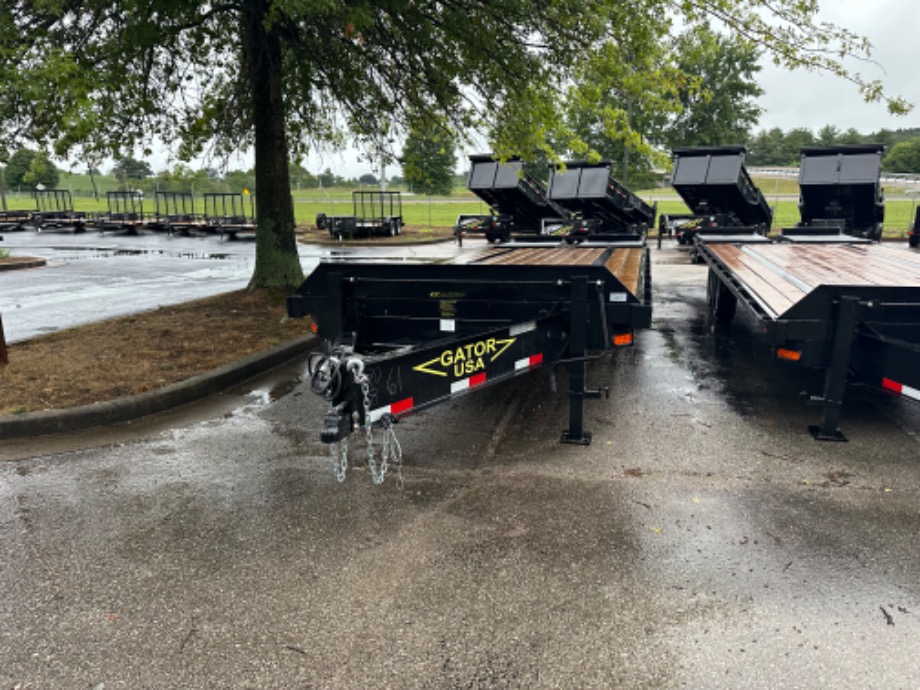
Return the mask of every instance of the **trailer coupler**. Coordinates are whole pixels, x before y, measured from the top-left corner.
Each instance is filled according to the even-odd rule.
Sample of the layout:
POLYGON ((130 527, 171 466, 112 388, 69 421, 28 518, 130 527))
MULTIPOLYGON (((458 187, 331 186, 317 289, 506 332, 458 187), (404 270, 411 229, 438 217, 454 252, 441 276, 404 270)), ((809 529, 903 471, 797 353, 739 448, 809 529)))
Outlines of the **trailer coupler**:
POLYGON ((354 432, 354 424, 353 415, 346 411, 334 411, 327 414, 324 418, 323 423, 323 427, 320 434, 320 439, 322 443, 329 444, 340 442, 354 432))

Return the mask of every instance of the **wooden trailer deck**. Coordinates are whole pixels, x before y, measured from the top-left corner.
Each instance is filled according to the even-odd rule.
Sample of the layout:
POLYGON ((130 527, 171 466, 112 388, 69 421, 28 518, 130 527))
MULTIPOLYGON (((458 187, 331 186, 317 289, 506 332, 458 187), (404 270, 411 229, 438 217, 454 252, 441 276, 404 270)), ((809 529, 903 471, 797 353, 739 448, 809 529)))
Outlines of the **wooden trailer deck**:
POLYGON ((640 247, 616 248, 612 250, 601 247, 558 246, 560 247, 496 248, 487 250, 484 254, 478 255, 467 263, 480 265, 535 266, 587 266, 603 265, 619 280, 628 291, 635 295, 639 293, 642 261, 645 249, 640 247))
POLYGON ((808 246, 789 244, 749 245, 714 244, 708 246, 708 250, 731 271, 733 275, 773 318, 780 317, 820 286, 920 287, 920 253, 877 245, 812 245, 808 246))

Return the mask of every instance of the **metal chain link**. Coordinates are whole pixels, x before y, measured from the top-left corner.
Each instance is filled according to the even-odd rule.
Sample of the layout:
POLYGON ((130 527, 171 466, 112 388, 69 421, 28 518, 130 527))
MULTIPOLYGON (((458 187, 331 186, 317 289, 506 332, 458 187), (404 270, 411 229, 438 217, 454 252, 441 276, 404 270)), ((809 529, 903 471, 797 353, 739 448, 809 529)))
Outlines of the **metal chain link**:
POLYGON ((348 465, 348 456, 347 439, 343 438, 340 443, 338 450, 335 443, 330 444, 330 451, 335 478, 340 483, 345 481, 348 465))
MULTIPOLYGON (((389 469, 389 465, 391 458, 397 465, 397 486, 401 491, 404 487, 404 480, 402 472, 402 450, 394 430, 391 418, 388 416, 383 419, 383 435, 381 441, 381 455, 379 468, 375 457, 375 453, 371 415, 371 395, 369 378, 363 374, 363 362, 355 358, 346 365, 351 368, 355 381, 361 388, 366 439, 367 462, 373 484, 378 485, 382 484, 389 469)), ((345 480, 348 465, 347 452, 347 440, 343 438, 337 450, 334 443, 329 445, 335 476, 339 483, 345 480)))

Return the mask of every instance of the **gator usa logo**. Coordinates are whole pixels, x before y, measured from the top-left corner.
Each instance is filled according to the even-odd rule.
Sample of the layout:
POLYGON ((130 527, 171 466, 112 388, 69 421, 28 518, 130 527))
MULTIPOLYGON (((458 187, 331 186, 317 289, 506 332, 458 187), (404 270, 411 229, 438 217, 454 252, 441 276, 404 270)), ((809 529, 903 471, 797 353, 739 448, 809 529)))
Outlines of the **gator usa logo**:
POLYGON ((488 362, 494 362, 515 342, 516 338, 488 338, 482 340, 446 349, 438 356, 414 367, 414 371, 441 377, 447 377, 452 376, 457 378, 469 375, 485 369, 488 362))

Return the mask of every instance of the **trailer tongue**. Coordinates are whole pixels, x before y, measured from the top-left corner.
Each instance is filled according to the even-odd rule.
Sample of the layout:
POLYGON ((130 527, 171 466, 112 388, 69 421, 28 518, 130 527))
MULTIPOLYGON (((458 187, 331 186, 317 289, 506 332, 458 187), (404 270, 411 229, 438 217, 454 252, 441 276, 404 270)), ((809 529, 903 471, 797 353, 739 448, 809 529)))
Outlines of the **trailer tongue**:
MULTIPOLYGON (((634 331, 651 325, 649 258, 646 247, 637 243, 614 247, 493 247, 443 263, 322 263, 287 302, 290 317, 313 316, 315 331, 324 339, 324 350, 311 361, 311 388, 330 403, 321 434, 323 443, 341 443, 360 426, 369 434, 372 426, 385 428, 406 415, 542 367, 565 364, 569 377, 569 425, 561 437, 564 442, 588 445, 592 435, 583 429, 583 400, 605 394, 605 390, 586 387, 586 362, 616 346, 632 344, 634 331)), ((369 456, 375 481, 383 476, 369 456)))

